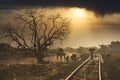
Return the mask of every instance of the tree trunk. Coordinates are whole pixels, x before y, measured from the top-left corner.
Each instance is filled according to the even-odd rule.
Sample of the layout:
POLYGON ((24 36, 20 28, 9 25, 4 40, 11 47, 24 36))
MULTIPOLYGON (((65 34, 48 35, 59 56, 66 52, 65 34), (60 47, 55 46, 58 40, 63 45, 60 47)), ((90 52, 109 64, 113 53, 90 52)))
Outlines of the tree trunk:
POLYGON ((44 63, 43 58, 45 57, 43 53, 39 53, 36 55, 37 61, 37 63, 44 63))

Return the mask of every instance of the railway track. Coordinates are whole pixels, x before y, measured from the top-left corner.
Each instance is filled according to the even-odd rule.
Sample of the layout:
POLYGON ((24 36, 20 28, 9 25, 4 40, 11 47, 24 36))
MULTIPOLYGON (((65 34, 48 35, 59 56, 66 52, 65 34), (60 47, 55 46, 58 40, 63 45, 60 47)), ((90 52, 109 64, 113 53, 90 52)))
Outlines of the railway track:
POLYGON ((99 54, 97 54, 92 60, 90 57, 87 59, 74 70, 65 80, 102 80, 101 75, 101 66, 102 56, 99 54))

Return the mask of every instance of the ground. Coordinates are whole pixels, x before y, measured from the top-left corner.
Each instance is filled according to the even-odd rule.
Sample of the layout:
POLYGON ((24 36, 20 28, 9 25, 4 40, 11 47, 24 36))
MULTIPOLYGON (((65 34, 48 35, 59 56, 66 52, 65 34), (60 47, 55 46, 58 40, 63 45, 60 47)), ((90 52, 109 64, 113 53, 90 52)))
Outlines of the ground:
POLYGON ((69 73, 72 72, 76 66, 83 62, 88 56, 84 57, 80 59, 76 62, 66 62, 64 59, 63 62, 59 62, 61 61, 57 62, 56 60, 56 56, 54 56, 52 55, 43 59, 46 61, 50 60, 48 61, 50 62, 43 64, 39 64, 41 63, 37 64, 36 61, 36 59, 35 58, 27 57, 19 59, 15 59, 17 58, 13 59, 9 58, 8 61, 6 58, 6 60, 4 59, 0 60, 0 80, 9 80, 11 78, 16 78, 18 80, 55 80, 64 79, 68 76, 67 75, 71 74, 69 73))

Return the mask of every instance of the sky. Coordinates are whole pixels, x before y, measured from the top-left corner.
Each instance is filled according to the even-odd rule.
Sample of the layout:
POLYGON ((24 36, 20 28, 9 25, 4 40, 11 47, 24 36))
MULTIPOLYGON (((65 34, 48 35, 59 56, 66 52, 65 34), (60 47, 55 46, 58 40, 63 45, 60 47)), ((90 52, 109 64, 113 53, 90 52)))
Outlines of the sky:
POLYGON ((0 0, 0 24, 4 23, 8 23, 8 22, 12 23, 14 22, 14 18, 17 13, 21 13, 22 11, 23 10, 36 7, 40 9, 41 11, 41 9, 47 13, 45 14, 60 14, 60 15, 69 19, 71 23, 70 27, 71 31, 71 32, 69 35, 68 39, 64 40, 62 43, 62 44, 53 45, 52 47, 72 47, 76 48, 80 46, 90 47, 97 46, 103 44, 108 44, 112 41, 120 41, 120 4, 119 6, 120 1, 118 0, 0 0))

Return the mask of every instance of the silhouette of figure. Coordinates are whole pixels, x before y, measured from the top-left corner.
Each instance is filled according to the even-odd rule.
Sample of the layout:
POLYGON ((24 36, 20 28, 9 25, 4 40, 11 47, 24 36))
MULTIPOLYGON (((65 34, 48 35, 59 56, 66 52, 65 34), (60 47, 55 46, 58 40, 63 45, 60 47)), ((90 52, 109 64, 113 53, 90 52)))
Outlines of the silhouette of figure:
POLYGON ((72 54, 71 59, 72 61, 76 62, 77 58, 76 54, 72 54))
POLYGON ((59 57, 61 62, 62 62, 62 58, 63 56, 65 60, 65 56, 64 49, 60 48, 59 49, 57 55, 57 62, 59 59, 59 57))
POLYGON ((92 60, 93 58, 93 54, 95 50, 94 48, 89 48, 90 53, 91 57, 92 60))

